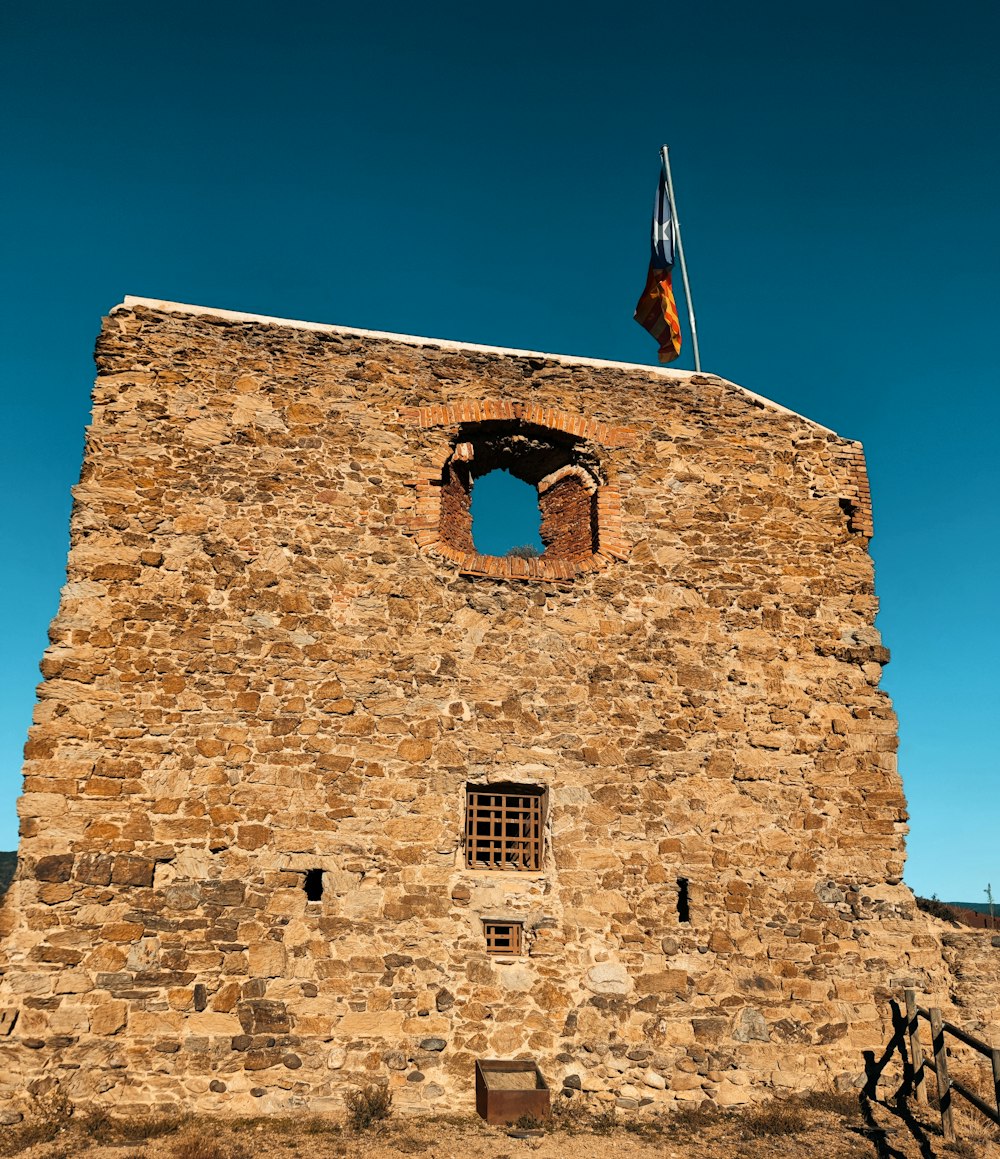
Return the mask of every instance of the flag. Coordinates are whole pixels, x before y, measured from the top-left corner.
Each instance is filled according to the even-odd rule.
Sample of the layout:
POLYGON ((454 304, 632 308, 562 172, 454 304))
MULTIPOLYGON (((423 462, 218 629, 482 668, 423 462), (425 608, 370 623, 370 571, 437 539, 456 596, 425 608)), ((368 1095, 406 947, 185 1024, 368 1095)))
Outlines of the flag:
POLYGON ((665 170, 661 168, 652 221, 652 252, 646 284, 635 310, 635 318, 659 343, 659 362, 670 363, 679 356, 681 349, 681 334, 677 308, 672 286, 672 270, 674 263, 674 223, 666 179, 665 170))

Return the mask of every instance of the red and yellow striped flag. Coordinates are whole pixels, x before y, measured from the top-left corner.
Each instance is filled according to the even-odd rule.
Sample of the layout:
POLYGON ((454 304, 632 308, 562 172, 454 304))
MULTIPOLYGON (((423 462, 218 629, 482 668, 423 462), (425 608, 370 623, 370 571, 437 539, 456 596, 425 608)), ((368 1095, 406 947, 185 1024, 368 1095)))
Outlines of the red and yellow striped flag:
POLYGON ((635 310, 635 320, 659 342, 659 361, 664 364, 674 361, 681 352, 681 333, 676 303, 672 285, 672 270, 674 262, 674 240, 673 219, 665 174, 661 168, 654 209, 652 224, 652 254, 646 284, 635 310))

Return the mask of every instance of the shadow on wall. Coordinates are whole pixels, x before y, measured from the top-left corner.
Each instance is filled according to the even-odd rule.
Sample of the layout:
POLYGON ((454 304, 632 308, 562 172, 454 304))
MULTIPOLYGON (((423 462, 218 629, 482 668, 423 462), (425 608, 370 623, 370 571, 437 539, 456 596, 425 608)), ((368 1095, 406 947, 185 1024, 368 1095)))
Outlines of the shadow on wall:
POLYGON ((0 852, 0 900, 2 898, 12 881, 14 876, 17 864, 17 854, 15 850, 8 852, 0 852))

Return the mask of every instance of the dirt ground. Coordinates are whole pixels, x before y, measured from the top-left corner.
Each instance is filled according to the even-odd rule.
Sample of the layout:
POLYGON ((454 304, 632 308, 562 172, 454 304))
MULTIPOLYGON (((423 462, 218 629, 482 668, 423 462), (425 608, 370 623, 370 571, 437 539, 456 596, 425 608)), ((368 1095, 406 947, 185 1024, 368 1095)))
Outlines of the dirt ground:
POLYGON ((274 1159, 401 1159, 419 1155, 429 1159, 731 1159, 950 1159, 1000 1159, 1000 1133, 983 1119, 957 1112, 958 1142, 945 1144, 933 1110, 830 1095, 765 1104, 748 1111, 727 1114, 695 1111, 661 1117, 575 1114, 565 1108, 538 1134, 487 1125, 475 1117, 414 1118, 390 1116, 359 1131, 347 1123, 315 1118, 249 1120, 187 1119, 114 1119, 70 1113, 69 1108, 56 1108, 0 1130, 0 1155, 44 1159, 274 1159))

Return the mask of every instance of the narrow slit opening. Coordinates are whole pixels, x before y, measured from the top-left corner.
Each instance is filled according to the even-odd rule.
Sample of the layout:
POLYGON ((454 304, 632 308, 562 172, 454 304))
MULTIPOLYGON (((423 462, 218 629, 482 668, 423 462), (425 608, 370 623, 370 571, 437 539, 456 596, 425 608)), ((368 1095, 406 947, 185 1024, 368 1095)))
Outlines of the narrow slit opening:
POLYGON ((306 897, 308 901, 318 901, 322 900, 323 892, 323 871, 319 868, 306 870, 303 886, 306 897))
POLYGON ((687 878, 677 878, 677 909, 679 922, 690 924, 689 882, 687 878))

